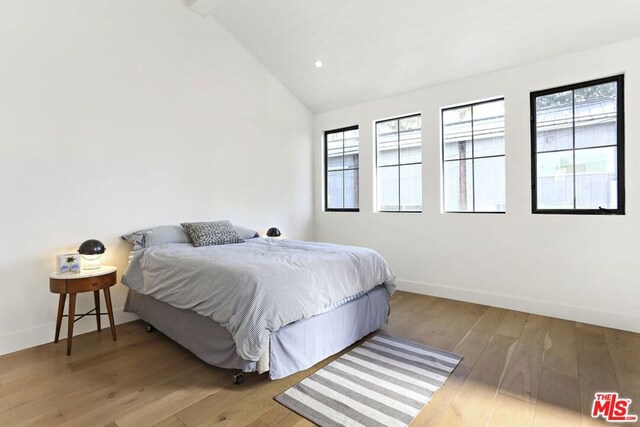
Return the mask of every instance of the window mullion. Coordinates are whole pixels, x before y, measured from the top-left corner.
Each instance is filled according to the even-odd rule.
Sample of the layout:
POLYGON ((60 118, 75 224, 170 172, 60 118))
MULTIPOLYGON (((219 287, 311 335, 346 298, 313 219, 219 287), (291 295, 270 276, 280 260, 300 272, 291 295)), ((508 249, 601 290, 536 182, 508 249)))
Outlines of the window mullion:
POLYGON ((576 158, 575 135, 575 91, 572 91, 572 167, 573 189, 573 209, 577 209, 576 194, 576 158))
POLYGON ((344 134, 343 132, 342 145, 342 191, 343 195, 342 202, 342 207, 344 210, 345 206, 345 141, 344 134))
POLYGON ((397 147, 398 167, 397 165, 398 171, 398 212, 402 211, 401 210, 401 187, 400 168, 400 164, 401 160, 400 155, 400 126, 399 122, 400 120, 398 118, 397 123, 397 147))
POLYGON ((474 128, 474 105, 471 108, 471 135, 472 151, 471 155, 472 167, 471 175, 472 179, 472 210, 474 213, 476 209, 475 206, 475 151, 474 128))

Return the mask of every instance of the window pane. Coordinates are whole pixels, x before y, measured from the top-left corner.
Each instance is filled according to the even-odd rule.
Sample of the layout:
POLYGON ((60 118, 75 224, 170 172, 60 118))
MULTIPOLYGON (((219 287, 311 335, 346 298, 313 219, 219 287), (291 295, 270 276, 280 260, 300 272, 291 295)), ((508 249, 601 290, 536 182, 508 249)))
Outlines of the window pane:
POLYGON ((344 138, 345 140, 352 139, 357 139, 359 135, 359 129, 351 129, 353 130, 345 131, 344 134, 344 138))
POLYGON ((475 211, 496 212, 502 212, 506 211, 505 193, 505 157, 501 156, 474 160, 474 179, 475 183, 474 187, 475 195, 475 211))
POLYGON ((505 154, 504 140, 504 100, 499 100, 480 104, 473 106, 473 143, 474 157, 502 155, 505 154))
POLYGON ((389 167, 378 168, 378 191, 379 211, 399 211, 399 185, 398 178, 399 180, 398 167, 396 166, 389 167))
POLYGON ((461 108, 453 109, 443 111, 443 118, 444 160, 468 158, 472 158, 471 135, 472 130, 471 117, 471 107, 465 107, 461 108))
POLYGON ((400 162, 401 164, 421 162, 422 158, 421 147, 421 116, 414 116, 412 117, 404 118, 399 120, 400 134, 400 162))
POLYGON ((582 150, 576 150, 575 155, 576 187, 576 209, 597 209, 601 207, 609 209, 615 209, 618 207, 617 198, 617 151, 616 147, 607 147, 603 148, 598 148, 582 150))
POLYGON ((544 96, 536 97, 536 126, 537 138, 536 142, 537 152, 549 151, 573 148, 573 91, 568 91, 544 96))
POLYGON ((422 189, 421 164, 414 165, 402 166, 400 168, 400 181, 401 185, 400 190, 401 203, 400 210, 405 211, 422 211, 422 189))
POLYGON ((445 211, 473 211, 473 177, 472 160, 464 160, 462 161, 449 161, 444 163, 445 211))
POLYGON ((574 92, 575 100, 575 138, 576 148, 610 145, 616 145, 617 141, 617 82, 613 82, 605 84, 578 89, 574 92))
POLYGON ((350 169, 359 167, 359 147, 358 130, 352 130, 354 131, 345 132, 344 149, 344 168, 350 169))
POLYGON ((358 168, 359 162, 359 155, 357 151, 355 153, 347 155, 344 156, 344 168, 347 169, 351 169, 358 168))
POLYGON ((389 121, 381 122, 376 124, 377 134, 377 163, 379 166, 384 165, 398 164, 398 120, 391 120, 389 121))
POLYGON ((358 208, 359 204, 359 191, 358 193, 359 177, 358 170, 346 170, 344 173, 344 208, 349 209, 358 208))
POLYGON ((332 134, 327 135, 327 166, 328 170, 334 170, 343 168, 343 143, 342 139, 338 140, 331 140, 332 134))
POLYGON ((332 132, 327 135, 327 141, 329 142, 338 141, 342 141, 344 137, 344 133, 342 132, 332 132))
POLYGON ((328 172, 327 179, 327 209, 339 209, 343 208, 343 171, 334 171, 332 172, 328 172))
POLYGON ((573 198, 574 194, 573 189, 573 151, 561 151, 563 152, 543 153, 537 155, 537 183, 536 187, 537 195, 537 207, 541 209, 574 209, 573 198))

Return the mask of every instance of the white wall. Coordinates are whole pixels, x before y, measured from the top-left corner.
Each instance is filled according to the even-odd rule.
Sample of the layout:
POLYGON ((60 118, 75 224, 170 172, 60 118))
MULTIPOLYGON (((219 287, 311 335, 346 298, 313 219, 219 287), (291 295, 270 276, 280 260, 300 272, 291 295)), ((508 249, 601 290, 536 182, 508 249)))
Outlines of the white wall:
POLYGON ((318 240, 372 247, 384 255, 398 275, 401 289, 549 315, 640 332, 640 253, 637 248, 640 237, 640 62, 640 37, 622 43, 509 69, 322 114, 316 115, 315 156, 315 233, 318 240), (529 92, 624 73, 626 88, 626 184, 627 212, 625 216, 531 215, 529 92), (440 107, 504 95, 506 102, 506 135, 507 211, 506 215, 441 213, 440 107), (378 119, 420 111, 423 115, 423 214, 374 213, 375 175, 373 141, 373 122, 378 119), (322 131, 355 124, 360 125, 360 213, 322 213, 322 131))
MULTIPOLYGON (((13 0, 0 3, 0 237, 0 354, 53 340, 57 296, 49 293, 48 276, 55 268, 55 254, 75 250, 84 239, 98 238, 108 246, 103 262, 125 268, 129 245, 119 240, 119 235, 144 227, 193 220, 227 219, 263 231, 275 224, 289 237, 312 237, 312 150, 313 116, 214 20, 193 14, 180 0, 61 0, 13 0)), ((117 284, 114 297, 116 316, 122 321, 131 318, 121 314, 126 288, 117 284)), ((77 311, 87 311, 93 303, 90 293, 79 297, 77 311)), ((90 317, 75 324, 78 331, 94 330, 95 322, 90 317)))

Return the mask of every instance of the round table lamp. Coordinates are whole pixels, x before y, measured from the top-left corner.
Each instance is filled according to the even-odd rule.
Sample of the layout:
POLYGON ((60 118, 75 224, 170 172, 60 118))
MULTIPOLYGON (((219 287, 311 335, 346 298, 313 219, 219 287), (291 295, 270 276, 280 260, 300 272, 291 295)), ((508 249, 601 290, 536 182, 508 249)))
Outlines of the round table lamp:
POLYGON ((266 234, 269 237, 280 237, 281 235, 281 233, 279 229, 275 227, 273 227, 269 229, 266 234))
POLYGON ((84 269, 91 270, 100 268, 100 261, 99 259, 106 250, 104 244, 98 240, 94 239, 89 239, 91 240, 87 240, 81 244, 78 250, 84 261, 82 267, 84 269))

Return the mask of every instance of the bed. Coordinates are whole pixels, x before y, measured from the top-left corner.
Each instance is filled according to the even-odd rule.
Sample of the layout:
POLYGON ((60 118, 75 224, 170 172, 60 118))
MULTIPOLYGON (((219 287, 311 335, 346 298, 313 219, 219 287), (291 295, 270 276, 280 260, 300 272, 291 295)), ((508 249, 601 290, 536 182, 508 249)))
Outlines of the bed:
POLYGON ((382 257, 370 249, 321 243, 259 237, 237 244, 196 248, 187 243, 166 243, 143 249, 134 253, 121 282, 130 288, 124 310, 134 313, 209 364, 245 372, 269 372, 269 378, 278 379, 307 368, 350 345, 385 324, 389 314, 389 298, 395 288, 395 276, 382 257))

